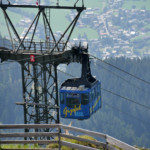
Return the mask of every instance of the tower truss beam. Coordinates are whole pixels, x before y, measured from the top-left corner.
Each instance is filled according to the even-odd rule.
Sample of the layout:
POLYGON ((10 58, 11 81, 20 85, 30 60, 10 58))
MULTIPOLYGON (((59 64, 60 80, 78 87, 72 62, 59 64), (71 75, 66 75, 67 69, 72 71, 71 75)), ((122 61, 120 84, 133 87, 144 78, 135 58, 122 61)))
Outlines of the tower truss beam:
MULTIPOLYGON (((55 123, 59 123, 59 111, 58 98, 57 79, 57 66, 52 64, 44 63, 31 64, 27 63, 23 63, 21 64, 22 72, 22 76, 23 96, 24 102, 22 103, 17 103, 23 105, 24 109, 24 120, 26 124, 43 124, 48 123, 50 124, 55 123)), ((39 132, 38 128, 35 132, 39 132)))
MULTIPOLYGON (((38 5, 40 6, 32 5, 18 5, 6 4, 0 3, 0 7, 3 11, 6 20, 8 31, 10 26, 15 35, 17 40, 13 41, 7 41, 7 43, 12 43, 11 46, 0 45, 0 56, 1 62, 9 60, 18 62, 21 65, 22 79, 23 102, 16 104, 22 105, 24 109, 24 123, 27 124, 35 123, 36 124, 55 123, 59 123, 59 107, 58 94, 57 71, 57 66, 60 64, 68 64, 72 62, 82 62, 81 47, 74 49, 73 47, 68 49, 67 45, 79 18, 82 11, 86 9, 84 5, 82 0, 82 7, 77 7, 76 5, 79 0, 76 1, 74 7, 66 6, 50 6, 38 5), (38 10, 27 30, 23 37, 20 37, 12 21, 7 12, 7 8, 34 8, 38 10), (66 10, 75 10, 76 12, 75 17, 66 28, 62 34, 59 38, 55 35, 51 24, 52 20, 48 19, 51 17, 46 13, 46 9, 51 10, 51 9, 66 10), (43 22, 45 30, 45 39, 37 41, 34 40, 35 35, 38 28, 39 23, 41 15, 43 18, 43 22), (31 39, 26 37, 31 33, 31 39), (52 41, 48 40, 51 39, 52 41)), ((29 132, 29 129, 26 129, 25 132, 29 132)), ((37 128, 35 132, 40 132, 37 128)))
POLYGON ((34 5, 13 5, 9 4, 11 5, 7 4, 0 4, 0 7, 5 8, 9 8, 7 7, 14 8, 44 8, 59 9, 66 9, 79 10, 83 10, 87 8, 83 6, 81 7, 73 6, 75 7, 67 6, 55 6, 41 5, 38 6, 34 5))

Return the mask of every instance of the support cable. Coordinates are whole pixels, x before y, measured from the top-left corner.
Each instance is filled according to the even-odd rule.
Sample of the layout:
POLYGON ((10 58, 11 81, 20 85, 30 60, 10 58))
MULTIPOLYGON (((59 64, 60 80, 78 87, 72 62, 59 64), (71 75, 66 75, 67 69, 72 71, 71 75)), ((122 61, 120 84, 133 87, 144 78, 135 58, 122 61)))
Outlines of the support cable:
MULTIPOLYGON (((149 93, 150 92, 146 90, 142 88, 141 88, 135 84, 125 79, 119 75, 115 73, 108 69, 107 69, 101 65, 100 65, 102 68, 110 72, 116 76, 123 80, 129 84, 143 91, 144 92, 145 92, 149 93)), ((16 62, 16 61, 12 60, 5 63, 1 64, 0 65, 10 64, 8 63, 16 62)), ((29 60, 31 58, 24 58, 26 59, 21 59, 17 61, 18 62, 25 61, 25 60, 29 60)), ((94 57, 94 58, 99 60, 100 59, 90 54, 90 56, 94 57)), ((10 69, 2 69, 4 70, 0 69, 1 71, 10 70, 10 69)), ((37 56, 34 58, 40 58, 44 56, 42 56, 37 56)), ((18 68, 16 67, 12 68, 11 69, 13 69, 18 68)), ((48 61, 43 61, 46 62, 50 62, 48 61)))
MULTIPOLYGON (((142 104, 130 99, 125 97, 113 92, 103 88, 101 88, 102 90, 112 94, 113 95, 120 97, 121 97, 121 98, 136 104, 140 106, 145 108, 150 109, 150 107, 142 104)), ((135 119, 140 121, 141 123, 141 120, 143 124, 144 123, 148 125, 150 125, 150 123, 144 121, 132 115, 122 111, 123 110, 121 110, 117 108, 115 108, 111 106, 105 102, 103 101, 104 104, 108 105, 114 109, 121 111, 123 113, 124 113, 129 116, 135 118, 135 119)), ((72 77, 76 77, 74 76, 59 69, 57 69, 58 71, 72 77)), ((17 66, 16 68, 18 68, 17 66)))
MULTIPOLYGON (((142 123, 147 125, 150 126, 150 123, 141 119, 130 114, 121 110, 118 108, 114 107, 107 103, 103 101, 103 103, 114 109, 119 111, 124 114, 129 116, 141 122, 142 123)), ((116 94, 113 92, 110 91, 108 92, 114 95, 116 95, 124 99, 139 105, 145 108, 150 109, 150 107, 144 105, 136 102, 130 99, 124 97, 120 95, 116 94)), ((57 69, 59 71, 69 76, 73 77, 75 77, 69 74, 64 72, 64 71, 57 69)), ((103 88, 100 89, 105 90, 103 88)))
POLYGON ((110 64, 110 63, 103 60, 91 54, 85 53, 86 54, 93 57, 94 58, 112 67, 118 70, 131 76, 141 81, 150 85, 150 82, 147 81, 143 79, 128 72, 114 65, 110 64))
POLYGON ((111 91, 104 88, 101 88, 102 90, 106 92, 119 97, 123 99, 131 102, 138 105, 150 110, 150 107, 137 102, 133 100, 126 97, 120 95, 116 93, 111 91))
MULTIPOLYGON (((98 60, 111 66, 129 75, 135 78, 144 82, 148 84, 150 84, 150 82, 149 82, 134 75, 126 71, 111 64, 102 60, 101 59, 96 57, 96 56, 89 54, 85 53, 88 55, 93 57, 98 60)), ((129 84, 136 85, 134 84, 129 82, 125 79, 118 75, 114 73, 113 74, 117 76, 123 80, 129 83, 129 84)), ((19 62, 27 60, 30 60, 30 58, 26 58, 24 59, 17 60, 18 63, 19 62)), ((8 64, 12 62, 17 62, 15 61, 13 60, 10 61, 6 63, 2 64, 0 64, 1 65, 3 65, 8 64)), ((42 56, 37 56, 34 58, 40 58, 44 56, 42 56)), ((109 70, 103 67, 104 69, 110 71, 108 72, 113 72, 109 70)))
MULTIPOLYGON (((143 104, 137 102, 131 99, 125 97, 114 92, 108 90, 101 87, 102 90, 112 94, 119 97, 123 99, 131 102, 145 108, 150 110, 150 107, 143 104)), ((63 73, 69 76, 73 77, 75 76, 69 75, 71 74, 65 73, 65 72, 61 70, 62 74, 63 73)), ((56 70, 60 71, 59 69, 56 70)))
POLYGON ((150 123, 139 118, 135 116, 124 111, 122 111, 122 110, 107 103, 103 101, 104 105, 105 104, 109 107, 122 113, 126 115, 139 121, 142 123, 147 125, 150 126, 150 123))
MULTIPOLYGON (((101 67, 114 75, 118 77, 129 84, 137 88, 138 89, 143 91, 144 92, 148 93, 149 95, 149 91, 145 90, 146 89, 141 88, 135 84, 125 79, 119 75, 110 70, 106 68, 101 65, 100 64, 101 67)), ((7 71, 12 69, 16 69, 19 67, 12 67, 14 68, 6 69, 0 69, 0 71, 7 71)), ((13 62, 17 62, 15 61, 11 60, 13 61, 6 62, 8 63, 0 64, 1 65, 3 65, 8 64, 13 62)), ((18 60, 18 62, 26 60, 27 60, 31 59, 29 58, 25 59, 22 59, 18 60)), ((36 56, 35 58, 44 57, 42 56, 36 56)), ((40 61, 46 63, 46 62, 50 62, 48 61, 40 61)), ((62 71, 60 70, 59 70, 60 72, 62 71)), ((69 73, 68 75, 70 76, 69 73)), ((72 77, 74 77, 73 75, 72 77)))
MULTIPOLYGON (((110 72, 116 76, 120 78, 129 84, 130 84, 135 87, 143 91, 148 93, 148 91, 144 89, 137 86, 136 84, 132 83, 129 81, 123 78, 117 74, 113 72, 108 69, 104 68, 106 67, 100 66, 102 67, 106 70, 110 72)), ((25 59, 20 59, 22 60, 18 60, 18 62, 23 60, 27 60, 25 59)), ((13 67, 15 68, 10 68, 12 69, 19 68, 17 67, 13 67)), ((9 69, 5 69, 7 72, 7 70, 11 70, 9 69)), ((4 70, 1 69, 0 70, 3 71, 5 70, 3 69, 4 70)), ((43 56, 39 56, 37 57, 41 57, 43 56)), ((12 61, 10 62, 14 62, 16 61, 12 61)), ((45 61, 43 62, 47 62, 49 61, 45 61)), ((0 65, 2 65, 1 63, 0 65)), ((59 71, 60 71, 60 70, 59 69, 59 71)), ((68 75, 69 75, 69 74, 68 73, 68 75)), ((72 77, 73 77, 73 76, 72 75, 72 77)))
POLYGON ((149 91, 140 87, 128 80, 124 78, 118 74, 110 70, 99 64, 98 64, 100 67, 109 72, 115 76, 121 79, 127 83, 133 86, 133 87, 137 87, 136 88, 143 91, 144 92, 148 93, 149 95, 149 91))

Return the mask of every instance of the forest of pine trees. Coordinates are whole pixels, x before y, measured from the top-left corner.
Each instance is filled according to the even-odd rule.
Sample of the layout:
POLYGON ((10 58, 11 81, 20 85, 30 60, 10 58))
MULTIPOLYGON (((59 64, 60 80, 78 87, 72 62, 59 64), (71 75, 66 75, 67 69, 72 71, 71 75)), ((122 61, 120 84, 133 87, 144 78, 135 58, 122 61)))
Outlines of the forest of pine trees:
MULTIPOLYGON (((149 119, 150 117, 150 110, 142 106, 142 105, 150 107, 150 102, 149 98, 150 94, 150 85, 116 69, 111 66, 101 62, 102 61, 91 59, 91 67, 92 73, 97 79, 101 81, 102 85, 102 108, 95 113, 90 119, 81 121, 77 120, 69 120, 61 119, 61 123, 68 124, 72 121, 74 126, 80 127, 82 128, 100 132, 107 134, 128 143, 129 144, 134 145, 150 147, 150 127, 149 129, 150 123, 149 119), (121 96, 128 99, 124 99, 120 97, 113 94, 112 93, 116 93, 121 96), (129 99, 134 101, 135 103, 128 100, 129 99), (141 105, 137 105, 140 103, 141 105)), ((20 65, 16 63, 9 63, 5 64, 1 63, 0 66, 0 123, 4 124, 10 124, 23 123, 23 110, 22 106, 18 106, 14 103, 22 101, 22 91, 21 70, 20 65)), ((116 59, 112 58, 104 61, 106 61, 132 74, 141 78, 146 81, 150 81, 150 58, 145 58, 141 60, 137 59, 132 60, 124 58, 118 58, 116 59)), ((66 67, 66 72, 74 76, 80 76, 81 68, 81 64, 71 64, 66 67)), ((59 85, 66 79, 71 77, 63 73, 58 71, 58 75, 59 85)))

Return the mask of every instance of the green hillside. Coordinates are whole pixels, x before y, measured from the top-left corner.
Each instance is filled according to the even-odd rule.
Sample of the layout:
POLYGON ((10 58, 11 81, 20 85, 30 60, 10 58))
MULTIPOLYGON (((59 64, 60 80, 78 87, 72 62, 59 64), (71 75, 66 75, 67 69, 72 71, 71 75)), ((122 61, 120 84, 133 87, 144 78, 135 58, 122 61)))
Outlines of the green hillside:
MULTIPOLYGON (((79 127, 105 133, 128 143, 132 145, 145 146, 150 147, 149 143, 150 137, 150 131, 149 127, 150 123, 148 118, 150 117, 149 109, 147 109, 121 98, 103 90, 102 91, 102 108, 97 112, 88 120, 80 121, 74 120, 68 120, 67 124, 72 121, 73 121, 73 125, 79 127)), ((93 75, 95 75, 97 79, 101 80, 102 84, 102 88, 103 88, 135 101, 135 102, 140 103, 147 106, 150 106, 149 98, 149 94, 150 86, 143 83, 143 82, 136 80, 136 79, 116 70, 111 67, 97 61, 96 64, 92 63, 92 71, 93 75)), ((106 61, 125 70, 150 82, 149 72, 150 73, 149 63, 150 61, 149 59, 137 60, 133 60, 122 58, 112 59, 106 61)), ((67 71, 67 72, 76 76, 78 75, 77 70, 73 72, 72 68, 79 68, 76 66, 70 66, 67 71)), ((66 123, 66 119, 62 119, 62 123, 66 123)))
MULTIPOLYGON (((68 124, 72 121, 74 126, 79 127, 86 129, 104 133, 114 137, 132 145, 136 145, 142 147, 150 147, 149 143, 150 139, 150 131, 149 124, 150 126, 149 118, 150 116, 149 109, 143 107, 102 90, 102 108, 93 115, 90 119, 82 121, 76 120, 69 120, 61 119, 61 123, 68 124)), ((16 64, 11 64, 9 63, 5 65, 0 65, 0 115, 0 122, 4 124, 12 124, 23 123, 23 108, 14 104, 17 102, 22 101, 22 87, 20 66, 16 64)), ((140 103, 146 106, 150 106, 149 95, 150 86, 134 78, 124 74, 116 70, 97 61, 96 64, 92 61, 91 65, 92 69, 92 74, 96 75, 97 79, 101 80, 102 84, 102 88, 109 90, 122 96, 130 99, 138 103, 140 103)), ((150 65, 150 59, 133 60, 122 58, 112 59, 107 60, 112 64, 117 66, 133 74, 142 78, 147 81, 150 81, 150 65)), ((80 64, 72 64, 67 67, 67 73, 71 74, 75 76, 80 76, 80 64), (74 70, 74 68, 78 68, 78 70, 74 70)), ((58 71, 58 79, 60 84, 65 80, 70 77, 58 71)))
POLYGON ((150 10, 150 6, 149 8, 150 4, 150 1, 148 0, 124 0, 123 8, 128 9, 134 9, 132 8, 137 9, 143 9, 150 10))
MULTIPOLYGON (((85 7, 99 8, 95 15, 96 21, 100 24, 98 28, 94 28, 93 18, 89 18, 88 23, 84 20, 85 27, 81 28, 77 27, 74 32, 72 38, 78 37, 79 39, 84 38, 89 42, 89 52, 99 57, 106 56, 109 54, 110 59, 104 60, 116 66, 148 82, 146 83, 120 71, 97 60, 91 60, 91 64, 92 74, 102 82, 102 108, 93 115, 90 119, 81 121, 77 120, 69 120, 61 119, 61 123, 68 124, 72 121, 74 126, 80 127, 86 129, 104 133, 114 137, 132 145, 136 145, 142 147, 150 147, 150 120, 149 122, 150 114, 150 110, 147 108, 150 107, 150 84, 149 86, 150 78, 150 58, 145 58, 150 52, 150 28, 149 24, 150 10, 150 0, 122 0, 114 6, 112 5, 110 0, 95 0, 94 2, 90 0, 85 0, 85 7), (124 58, 120 57, 122 53, 130 52, 126 57, 135 56, 142 56, 141 59, 129 59, 125 57, 124 58), (102 12, 104 18, 97 16, 97 13, 101 14, 102 12), (115 54, 111 52, 113 51, 117 54, 119 58, 114 58, 115 54), (106 27, 110 35, 106 35, 106 27), (135 31, 133 36, 130 31, 135 31), (91 39, 97 40, 91 43, 91 39), (141 9, 146 9, 143 11, 138 11, 141 9), (115 95, 116 92, 120 97, 115 95), (102 20, 106 20, 104 24, 102 20)), ((22 92, 21 69, 18 63, 5 63, 0 65, 0 122, 3 124, 12 124, 23 123, 23 110, 22 106, 17 106, 15 102, 22 102, 22 92)), ((52 24, 54 31, 58 31, 68 26, 69 23, 68 14, 73 12, 67 11, 59 13, 53 11, 51 16, 54 21, 52 24), (61 19, 55 19, 56 16, 61 19)), ((34 17, 35 13, 34 10, 30 11, 26 10, 22 11, 19 10, 15 11, 10 10, 8 11, 20 35, 26 26, 28 25, 22 26, 18 23, 23 19, 25 13, 27 18, 34 17)), ((68 73, 74 76, 80 76, 81 64, 72 64, 65 67, 68 73)), ((0 9, 0 33, 3 37, 8 35, 8 33, 2 11, 0 9)), ((59 72, 58 73, 59 86, 67 79, 71 77, 59 72)), ((65 5, 72 5, 75 1, 66 0, 62 1, 60 0, 60 4, 65 5)), ((56 0, 51 1, 56 5, 56 0)), ((41 26, 42 19, 41 18, 39 26, 41 26)), ((86 16, 84 12, 82 16, 86 16)))

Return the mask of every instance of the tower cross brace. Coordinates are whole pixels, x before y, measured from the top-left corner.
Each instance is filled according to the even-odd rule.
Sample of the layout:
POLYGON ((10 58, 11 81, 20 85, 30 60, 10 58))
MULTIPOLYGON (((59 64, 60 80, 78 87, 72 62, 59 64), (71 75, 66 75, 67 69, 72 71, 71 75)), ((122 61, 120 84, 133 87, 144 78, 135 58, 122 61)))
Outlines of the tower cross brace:
MULTIPOLYGON (((45 124, 58 123, 60 122, 59 113, 58 90, 57 67, 59 64, 75 62, 81 62, 81 55, 79 51, 76 51, 71 48, 67 50, 67 45, 70 38, 78 20, 82 11, 86 9, 83 5, 80 7, 75 6, 71 7, 67 6, 45 6, 41 5, 37 7, 36 5, 19 5, 3 4, 1 0, 0 7, 3 12, 7 25, 11 39, 9 42, 11 44, 8 46, 4 45, 0 45, 0 56, 1 62, 11 60, 18 62, 21 66, 22 80, 23 102, 17 103, 18 105, 22 105, 24 109, 24 124, 31 124, 33 123, 38 124, 45 124), (74 19, 73 19, 59 39, 57 41, 51 26, 51 22, 47 13, 47 9, 51 10, 54 9, 68 9, 78 11, 74 19), (9 16, 7 12, 7 8, 34 8, 38 9, 38 12, 31 23, 23 38, 20 37, 14 24, 12 20, 9 16), (45 32, 45 42, 38 41, 34 41, 34 39, 38 24, 41 16, 43 17, 43 21, 45 32), (33 31, 31 39, 25 40, 28 34, 32 27, 33 31), (17 40, 14 41, 12 38, 11 32, 13 32, 17 40), (64 37, 68 33, 65 43, 64 41, 64 37), (49 39, 46 37, 49 36, 49 39)), ((37 128, 35 132, 40 132, 37 128)), ((29 130, 27 129, 24 131, 29 132, 29 130)))

